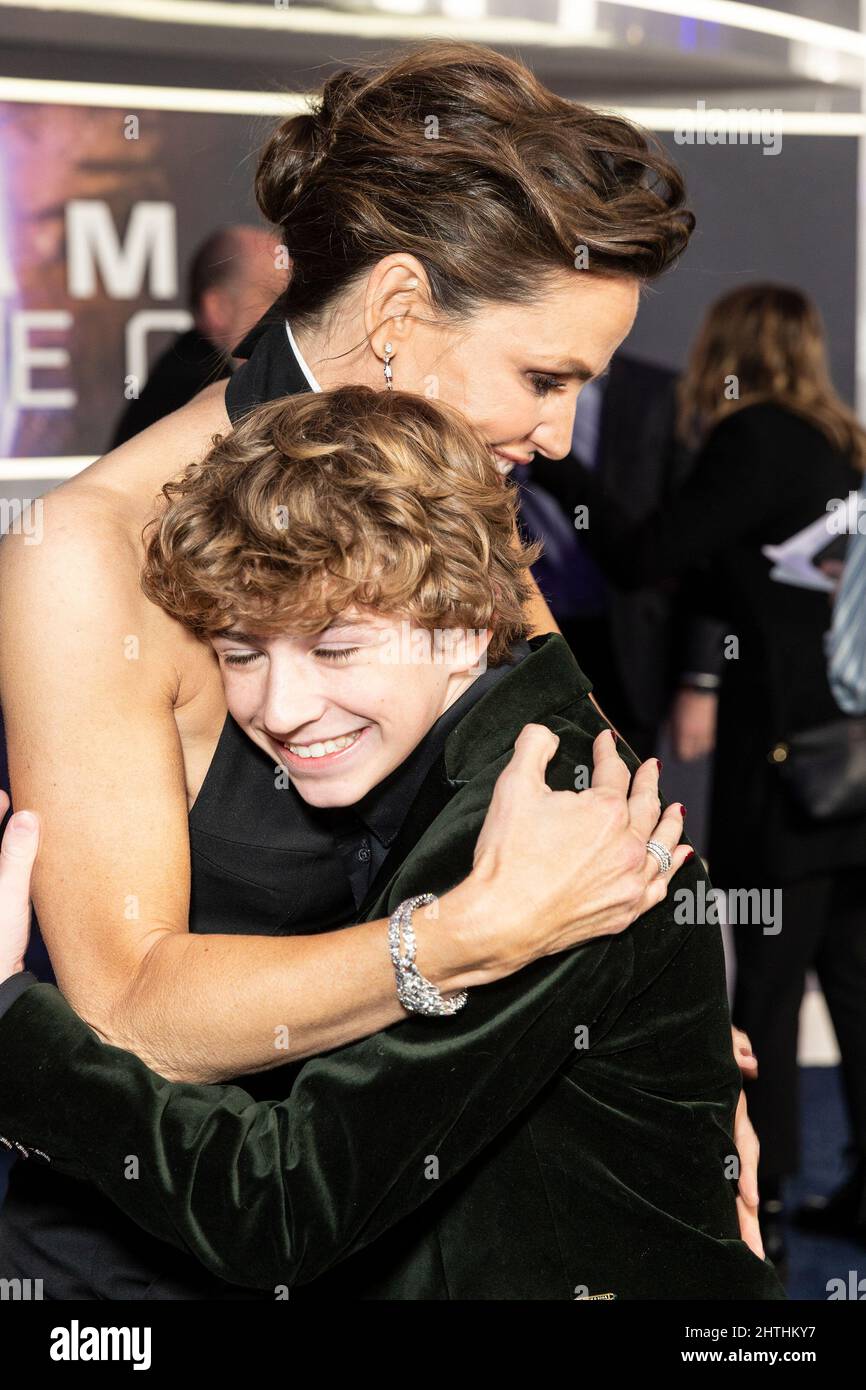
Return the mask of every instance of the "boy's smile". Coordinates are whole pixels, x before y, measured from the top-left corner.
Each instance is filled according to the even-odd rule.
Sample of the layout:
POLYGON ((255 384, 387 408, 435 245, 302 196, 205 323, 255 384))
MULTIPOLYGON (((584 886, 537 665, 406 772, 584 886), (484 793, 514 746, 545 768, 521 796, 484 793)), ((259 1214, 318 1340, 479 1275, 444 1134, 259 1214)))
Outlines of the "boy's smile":
POLYGON ((330 762, 356 746, 370 726, 365 726, 348 734, 309 743, 278 744, 283 751, 289 766, 294 762, 309 762, 321 765, 330 762))
POLYGON ((314 742, 314 744, 281 744, 293 758, 299 758, 304 762, 310 758, 319 762, 326 758, 332 758, 354 746, 364 732, 363 728, 356 728, 352 734, 342 734, 337 738, 328 738, 323 742, 314 742))

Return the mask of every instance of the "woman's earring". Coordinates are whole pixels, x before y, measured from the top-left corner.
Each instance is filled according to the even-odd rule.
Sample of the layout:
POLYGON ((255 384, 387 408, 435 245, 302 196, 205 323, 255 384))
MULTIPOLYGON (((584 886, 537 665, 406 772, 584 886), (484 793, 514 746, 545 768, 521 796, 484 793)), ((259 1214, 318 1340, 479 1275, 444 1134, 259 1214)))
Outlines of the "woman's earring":
POLYGON ((391 356, 393 355, 393 345, 389 342, 384 345, 385 361, 383 368, 387 389, 393 390, 392 379, 392 369, 390 363, 391 356))

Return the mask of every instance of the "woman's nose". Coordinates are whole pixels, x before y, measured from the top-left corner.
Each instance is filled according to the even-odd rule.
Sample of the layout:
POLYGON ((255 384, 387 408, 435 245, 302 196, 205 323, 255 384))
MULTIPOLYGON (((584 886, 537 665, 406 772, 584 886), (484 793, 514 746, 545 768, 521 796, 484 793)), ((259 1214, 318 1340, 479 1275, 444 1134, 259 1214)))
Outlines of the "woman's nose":
POLYGON ((571 451, 576 405, 576 398, 569 401, 563 400, 561 408, 534 431, 532 440, 534 447, 548 459, 557 460, 565 458, 571 451))

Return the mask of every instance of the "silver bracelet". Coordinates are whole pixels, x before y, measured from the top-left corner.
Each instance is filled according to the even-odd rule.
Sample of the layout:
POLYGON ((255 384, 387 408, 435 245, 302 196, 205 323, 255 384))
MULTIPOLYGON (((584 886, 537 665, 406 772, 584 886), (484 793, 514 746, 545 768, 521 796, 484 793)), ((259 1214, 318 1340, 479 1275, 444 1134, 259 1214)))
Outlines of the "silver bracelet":
POLYGON ((448 998, 443 997, 438 987, 422 975, 415 964, 416 946, 412 917, 415 908, 435 902, 435 894, 425 893, 405 900, 399 904, 389 919, 389 946, 396 977, 398 999, 407 1010, 429 1016, 452 1015, 466 1004, 469 995, 464 989, 448 998), (405 942, 405 947, 401 953, 401 931, 405 942))

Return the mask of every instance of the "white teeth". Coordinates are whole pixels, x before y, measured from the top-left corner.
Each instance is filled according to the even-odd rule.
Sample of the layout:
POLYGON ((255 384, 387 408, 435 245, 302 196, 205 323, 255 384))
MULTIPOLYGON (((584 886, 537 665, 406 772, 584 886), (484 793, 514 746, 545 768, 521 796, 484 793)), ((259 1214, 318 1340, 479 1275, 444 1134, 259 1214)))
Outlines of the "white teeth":
POLYGON ((512 471, 515 465, 512 461, 505 460, 501 456, 496 455, 494 460, 497 468, 501 475, 506 476, 512 471))
POLYGON ((303 759, 314 758, 320 758, 324 756, 341 750, 356 742, 362 731, 358 730, 352 734, 335 739, 322 742, 316 742, 310 745, 286 745, 293 754, 303 759))

